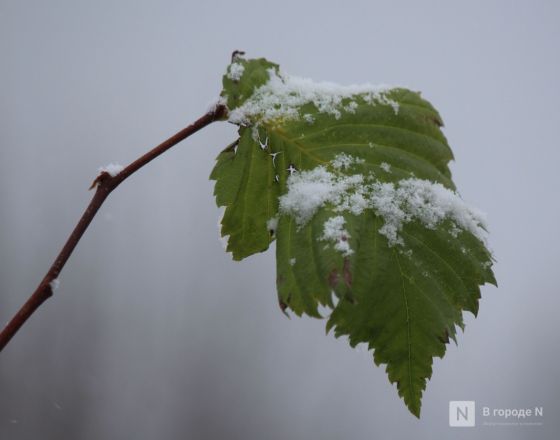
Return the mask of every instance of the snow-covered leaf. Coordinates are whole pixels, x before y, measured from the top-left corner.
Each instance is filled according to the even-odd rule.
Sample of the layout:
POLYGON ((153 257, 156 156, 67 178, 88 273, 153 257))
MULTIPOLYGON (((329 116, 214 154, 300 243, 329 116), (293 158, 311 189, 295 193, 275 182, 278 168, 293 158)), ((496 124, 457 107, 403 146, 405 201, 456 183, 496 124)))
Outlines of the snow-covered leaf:
POLYGON ((457 326, 463 327, 462 311, 477 313, 481 284, 496 283, 491 269, 493 259, 486 246, 486 231, 483 214, 466 204, 456 192, 448 166, 453 155, 441 130, 442 121, 437 111, 416 92, 401 88, 368 85, 342 86, 284 75, 277 65, 263 59, 251 60, 236 57, 224 76, 222 97, 228 105, 228 120, 239 126, 239 140, 221 152, 211 176, 216 181, 215 193, 218 206, 225 206, 221 235, 229 236, 227 249, 237 260, 267 249, 271 241, 276 239, 278 296, 282 308, 320 318, 319 305, 331 310, 326 326, 338 336, 346 335, 351 345, 366 343, 373 352, 374 362, 386 364, 390 382, 397 384, 398 392, 412 413, 419 417, 423 390, 432 373, 433 356, 443 356, 449 338, 455 339, 457 326))

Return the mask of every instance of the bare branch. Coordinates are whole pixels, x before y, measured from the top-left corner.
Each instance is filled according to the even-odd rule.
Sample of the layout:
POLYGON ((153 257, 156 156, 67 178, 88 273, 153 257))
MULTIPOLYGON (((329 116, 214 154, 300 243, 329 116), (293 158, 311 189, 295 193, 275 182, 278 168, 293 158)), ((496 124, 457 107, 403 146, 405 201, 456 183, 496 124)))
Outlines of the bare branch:
POLYGON ((101 172, 93 182, 92 188, 96 188, 94 196, 47 273, 35 291, 0 333, 0 352, 4 348, 27 320, 53 293, 53 283, 57 278, 84 233, 109 194, 121 183, 132 174, 175 145, 214 121, 223 119, 228 111, 224 105, 218 105, 193 123, 177 133, 130 164, 117 174, 113 176, 107 172, 101 172))

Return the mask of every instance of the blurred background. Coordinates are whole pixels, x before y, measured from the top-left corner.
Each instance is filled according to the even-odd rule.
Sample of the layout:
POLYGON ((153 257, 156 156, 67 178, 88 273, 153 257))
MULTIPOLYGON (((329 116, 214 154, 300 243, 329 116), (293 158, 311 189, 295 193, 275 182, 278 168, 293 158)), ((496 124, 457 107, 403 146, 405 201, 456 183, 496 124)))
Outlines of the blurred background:
POLYGON ((243 49, 249 57, 267 57, 291 74, 347 84, 368 82, 404 85, 419 91, 441 111, 456 159, 451 168, 462 196, 488 213, 499 288, 485 286, 478 319, 466 316, 466 330, 435 365, 425 393, 420 421, 409 414, 382 368, 375 367, 369 354, 325 333, 322 320, 284 317, 276 301, 274 250, 234 263, 218 239, 219 210, 215 206, 209 174, 217 153, 237 136, 234 125, 217 123, 179 145, 122 184, 104 205, 62 273, 60 289, 23 328, 0 356, 0 439, 360 439, 371 438, 558 439, 560 382, 557 377, 560 345, 558 334, 560 237, 558 124, 560 120, 560 4, 555 1, 351 1, 148 1, 0 1, 0 322, 6 322, 35 288, 90 199, 87 189, 99 167, 114 162, 126 164, 198 117, 219 94, 221 77, 233 50, 243 49), (478 415, 482 408, 545 408, 539 426, 488 426, 478 415), (450 400, 475 400, 478 420, 475 428, 449 428, 448 409, 450 400))

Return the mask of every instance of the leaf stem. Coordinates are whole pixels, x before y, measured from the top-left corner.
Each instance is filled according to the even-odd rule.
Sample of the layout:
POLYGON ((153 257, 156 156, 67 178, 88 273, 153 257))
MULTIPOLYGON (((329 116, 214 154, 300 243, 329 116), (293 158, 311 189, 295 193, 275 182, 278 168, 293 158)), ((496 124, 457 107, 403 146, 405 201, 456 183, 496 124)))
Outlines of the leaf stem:
POLYGON ((227 112, 226 106, 218 105, 190 125, 175 134, 127 166, 117 174, 113 176, 106 172, 101 172, 93 182, 92 188, 96 188, 95 194, 58 255, 35 291, 7 324, 0 334, 0 353, 31 315, 49 298, 53 295, 53 283, 58 277, 79 241, 107 197, 117 186, 134 173, 175 145, 216 120, 223 120, 227 112))

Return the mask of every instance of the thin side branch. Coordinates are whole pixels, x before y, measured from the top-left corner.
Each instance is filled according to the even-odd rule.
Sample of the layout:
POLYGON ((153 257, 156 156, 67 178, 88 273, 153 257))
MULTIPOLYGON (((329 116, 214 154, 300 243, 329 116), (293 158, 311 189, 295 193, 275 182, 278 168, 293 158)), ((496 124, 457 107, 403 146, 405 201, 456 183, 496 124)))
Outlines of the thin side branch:
POLYGON ((106 172, 102 172, 94 181, 92 187, 96 187, 96 191, 88 206, 45 276, 35 291, 0 333, 0 352, 6 346, 17 332, 28 319, 53 293, 53 281, 57 279, 76 246, 107 197, 115 188, 132 174, 175 145, 214 121, 223 119, 228 110, 222 105, 217 105, 216 107, 194 122, 142 156, 130 164, 117 174, 113 176, 106 172))

